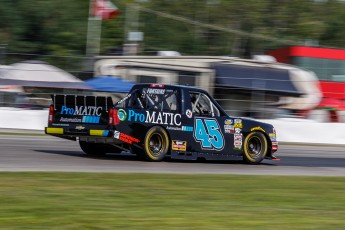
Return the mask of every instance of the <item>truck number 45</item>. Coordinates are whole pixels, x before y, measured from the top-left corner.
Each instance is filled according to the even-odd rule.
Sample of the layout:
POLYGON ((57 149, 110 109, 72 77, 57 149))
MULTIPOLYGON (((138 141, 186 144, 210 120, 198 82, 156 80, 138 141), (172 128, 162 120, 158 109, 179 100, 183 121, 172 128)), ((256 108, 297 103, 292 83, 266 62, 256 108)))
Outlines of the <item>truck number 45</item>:
POLYGON ((195 139, 201 143, 201 147, 204 148, 209 149, 222 150, 224 146, 224 139, 217 122, 215 119, 202 119, 198 118, 195 120, 194 135, 195 139))

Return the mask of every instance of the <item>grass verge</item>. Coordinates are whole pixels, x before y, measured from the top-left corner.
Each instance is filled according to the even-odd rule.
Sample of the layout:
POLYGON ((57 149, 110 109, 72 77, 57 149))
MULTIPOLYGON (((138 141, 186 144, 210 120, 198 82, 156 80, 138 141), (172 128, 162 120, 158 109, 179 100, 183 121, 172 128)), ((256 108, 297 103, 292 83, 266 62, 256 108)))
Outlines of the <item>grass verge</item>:
POLYGON ((309 177, 263 176, 214 175, 173 175, 139 174, 91 173, 0 173, 0 229, 181 229, 337 229, 343 229, 345 225, 345 195, 345 178, 337 177, 309 177))

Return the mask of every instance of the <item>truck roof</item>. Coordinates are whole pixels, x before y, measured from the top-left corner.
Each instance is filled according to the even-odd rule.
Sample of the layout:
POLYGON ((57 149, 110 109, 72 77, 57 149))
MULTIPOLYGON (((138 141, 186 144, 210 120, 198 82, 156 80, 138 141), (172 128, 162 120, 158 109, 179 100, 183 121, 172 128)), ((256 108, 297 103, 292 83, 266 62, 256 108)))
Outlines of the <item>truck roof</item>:
POLYGON ((204 90, 193 86, 183 85, 171 84, 167 84, 149 83, 137 83, 139 84, 135 84, 132 89, 137 88, 142 88, 146 87, 153 88, 160 88, 165 89, 163 88, 176 89, 182 89, 192 91, 196 91, 206 93, 208 92, 204 90))

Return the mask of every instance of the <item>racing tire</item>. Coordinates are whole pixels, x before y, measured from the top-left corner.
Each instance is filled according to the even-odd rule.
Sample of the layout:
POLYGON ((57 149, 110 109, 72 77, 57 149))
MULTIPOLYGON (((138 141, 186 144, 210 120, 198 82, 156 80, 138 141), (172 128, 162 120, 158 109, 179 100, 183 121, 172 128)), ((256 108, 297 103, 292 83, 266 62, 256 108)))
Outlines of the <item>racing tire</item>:
POLYGON ((265 157, 268 151, 268 145, 267 140, 264 134, 260 132, 251 132, 245 137, 243 149, 243 158, 246 163, 253 164, 259 164, 265 157))
POLYGON ((146 134, 144 141, 144 151, 146 159, 150 161, 162 161, 165 157, 168 152, 169 148, 169 137, 165 129, 159 126, 155 126, 148 130, 146 134))
POLYGON ((98 143, 92 143, 83 141, 79 141, 79 144, 84 153, 90 156, 98 157, 105 156, 106 152, 104 145, 103 147, 102 144, 98 143))

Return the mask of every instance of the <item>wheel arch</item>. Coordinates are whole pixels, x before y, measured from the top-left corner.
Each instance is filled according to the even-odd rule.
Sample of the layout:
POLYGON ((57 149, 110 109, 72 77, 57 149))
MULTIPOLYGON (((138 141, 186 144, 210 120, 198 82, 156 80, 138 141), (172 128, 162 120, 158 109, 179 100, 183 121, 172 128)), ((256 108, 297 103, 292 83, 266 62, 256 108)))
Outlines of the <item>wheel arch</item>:
POLYGON ((272 154, 272 142, 269 136, 266 132, 262 132, 264 135, 266 139, 268 146, 268 147, 267 151, 266 156, 271 156, 272 154))

